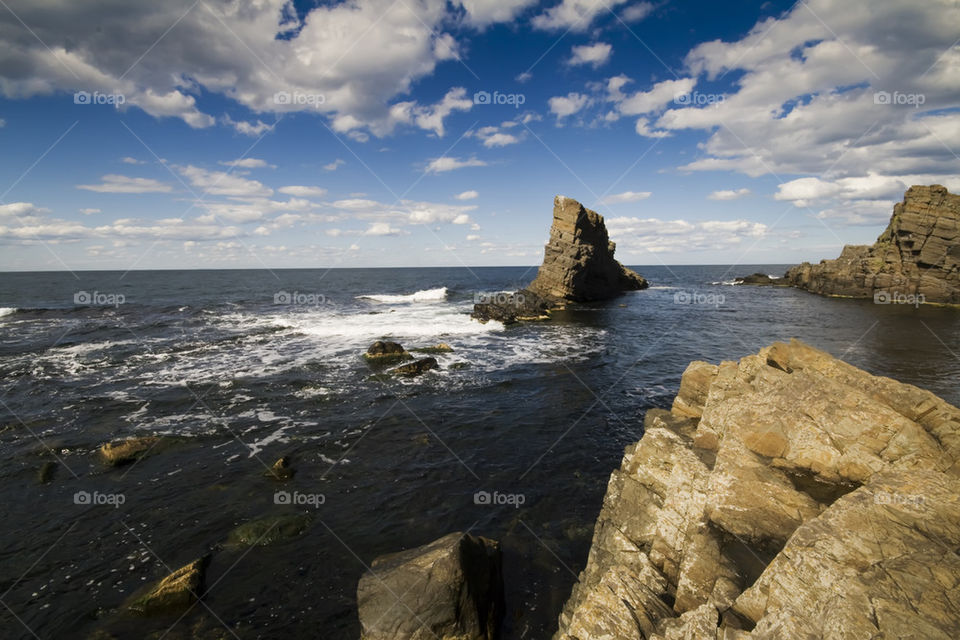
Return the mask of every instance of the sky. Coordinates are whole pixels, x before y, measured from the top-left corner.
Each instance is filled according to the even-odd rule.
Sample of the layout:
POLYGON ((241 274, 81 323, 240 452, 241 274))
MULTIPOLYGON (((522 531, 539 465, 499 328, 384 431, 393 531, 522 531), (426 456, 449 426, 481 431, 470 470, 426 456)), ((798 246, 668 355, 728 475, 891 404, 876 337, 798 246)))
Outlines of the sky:
POLYGON ((3 0, 0 5, 0 270, 454 266, 539 264, 548 235, 553 197, 562 193, 603 214, 621 262, 634 265, 791 263, 837 256, 843 244, 869 244, 881 233, 907 186, 938 183, 960 192, 960 4, 954 0, 800 0, 796 2, 596 0, 167 0, 158 3, 117 0, 3 0))

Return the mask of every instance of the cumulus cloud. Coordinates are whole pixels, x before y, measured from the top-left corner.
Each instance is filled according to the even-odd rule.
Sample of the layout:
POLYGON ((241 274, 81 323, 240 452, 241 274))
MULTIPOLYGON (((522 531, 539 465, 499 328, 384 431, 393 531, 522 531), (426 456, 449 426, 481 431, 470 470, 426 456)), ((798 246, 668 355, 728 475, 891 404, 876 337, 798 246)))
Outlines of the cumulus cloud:
POLYGON ((599 42, 592 45, 573 46, 572 51, 572 55, 567 64, 574 66, 588 65, 596 69, 603 65, 609 60, 613 50, 612 45, 605 43, 599 42))
POLYGON ((290 185, 278 188, 277 191, 284 194, 305 198, 312 197, 323 197, 328 191, 324 188, 313 186, 290 185))
POLYGON ((384 222, 377 222, 370 225, 363 235, 368 236, 394 236, 399 235, 403 232, 401 230, 393 227, 388 223, 384 222))
POLYGON ((455 198, 462 201, 475 199, 479 197, 479 193, 475 190, 470 190, 462 192, 456 195, 455 198))
POLYGON ((562 0, 560 3, 548 9, 543 13, 534 17, 532 23, 536 28, 546 30, 562 30, 583 31, 589 28, 595 19, 612 11, 628 0, 562 0))
POLYGON ((439 173, 451 171, 467 167, 473 167, 486 166, 487 162, 474 158, 466 159, 444 156, 430 161, 426 169, 426 173, 439 173))
POLYGON ((245 178, 243 172, 230 172, 212 171, 191 165, 176 168, 183 176, 188 179, 191 185, 202 191, 202 194, 242 197, 265 197, 273 194, 273 190, 258 181, 245 178))
POLYGON ((115 174, 103 175, 101 184, 77 185, 77 188, 102 193, 124 193, 131 194, 154 193, 164 193, 172 191, 172 186, 154 179, 131 177, 115 174))
POLYGON ((328 164, 322 166, 325 171, 335 171, 341 166, 345 164, 344 160, 339 158, 328 164))
POLYGON ((519 143, 523 137, 522 135, 518 136, 501 130, 504 125, 508 126, 512 126, 516 123, 508 122, 500 127, 494 126, 485 126, 467 134, 480 140, 485 147, 490 148, 501 147, 519 143))
POLYGON ((121 162, 127 164, 136 165, 145 164, 146 162, 133 157, 127 156, 121 158, 121 162))
POLYGON ((617 217, 607 219, 606 223, 611 237, 621 250, 635 252, 668 253, 679 252, 683 253, 713 250, 727 250, 741 245, 747 240, 754 241, 767 235, 770 230, 766 224, 745 220, 711 221, 664 220, 655 218, 617 217))
POLYGON ((90 215, 98 213, 101 213, 101 209, 97 208, 82 208, 78 211, 84 215, 90 215))
POLYGON ((249 169, 258 168, 276 168, 276 165, 269 164, 264 160, 256 158, 243 158, 229 161, 220 161, 219 164, 232 167, 249 169))
POLYGON ((498 22, 510 22, 522 11, 526 8, 536 4, 539 0, 454 0, 454 4, 463 8, 466 12, 467 22, 478 27, 483 27, 498 22))
POLYGON ((558 121, 577 113, 586 107, 590 102, 589 96, 575 92, 571 92, 565 96, 561 96, 551 97, 548 102, 550 110, 556 116, 558 121))
POLYGON ((746 188, 741 188, 734 190, 719 190, 711 192, 708 196, 708 199, 722 201, 734 200, 739 199, 748 195, 752 192, 746 188))
POLYGON ((652 13, 655 7, 651 2, 639 2, 623 9, 619 14, 621 19, 626 22, 637 22, 642 20, 652 13))
POLYGON ((649 198, 652 192, 644 192, 624 191, 626 192, 606 196, 601 200, 601 204, 607 205, 612 204, 635 202, 649 198))

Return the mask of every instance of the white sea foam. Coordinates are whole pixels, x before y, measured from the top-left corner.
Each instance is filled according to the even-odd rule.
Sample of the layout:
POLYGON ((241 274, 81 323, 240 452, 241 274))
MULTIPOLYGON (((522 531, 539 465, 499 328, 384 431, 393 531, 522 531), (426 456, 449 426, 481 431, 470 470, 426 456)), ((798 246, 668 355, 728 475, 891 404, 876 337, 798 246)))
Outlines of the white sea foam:
POLYGON ((18 308, 8 307, 0 307, 0 317, 15 314, 18 308))
POLYGON ((446 299, 448 292, 446 287, 434 288, 436 289, 421 290, 414 293, 405 295, 387 294, 369 294, 357 296, 357 299, 364 299, 382 303, 393 304, 413 303, 442 301, 446 299))

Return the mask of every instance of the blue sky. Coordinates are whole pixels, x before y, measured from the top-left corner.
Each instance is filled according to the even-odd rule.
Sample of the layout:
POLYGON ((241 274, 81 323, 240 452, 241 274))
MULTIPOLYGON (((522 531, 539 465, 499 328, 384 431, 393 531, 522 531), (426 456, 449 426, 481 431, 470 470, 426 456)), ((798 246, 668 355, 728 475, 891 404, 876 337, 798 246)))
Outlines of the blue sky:
POLYGON ((318 2, 188 0, 154 3, 52 1, 38 3, 13 1, 0 10, 0 262, 2 270, 467 265, 528 265, 541 260, 554 194, 572 196, 604 215, 622 261, 632 264, 785 263, 835 256, 843 243, 869 243, 880 233, 908 185, 937 183, 960 190, 960 7, 950 0, 904 1, 699 2, 616 0, 366 0, 318 2))

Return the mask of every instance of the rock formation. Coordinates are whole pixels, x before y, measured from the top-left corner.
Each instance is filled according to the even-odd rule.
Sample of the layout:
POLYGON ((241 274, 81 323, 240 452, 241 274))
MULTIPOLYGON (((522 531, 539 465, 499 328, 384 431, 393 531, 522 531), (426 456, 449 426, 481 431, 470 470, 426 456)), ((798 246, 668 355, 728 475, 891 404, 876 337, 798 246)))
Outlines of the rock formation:
POLYGON ((382 556, 374 560, 371 569, 359 581, 357 597, 363 640, 492 640, 496 637, 503 608, 502 562, 499 542, 462 533, 452 533, 429 544, 403 552, 382 556))
POLYGON ((364 354, 365 359, 369 362, 381 364, 390 364, 414 358, 401 344, 395 342, 378 340, 372 344, 364 354))
POLYGON ((205 556, 182 567, 161 580, 146 593, 134 599, 128 606, 129 611, 142 615, 169 614, 185 610, 198 600, 202 593, 205 571, 209 558, 205 556))
POLYGON ((621 468, 613 473, 595 530, 587 564, 564 609, 555 640, 619 639, 870 638, 960 638, 960 411, 925 390, 869 374, 802 343, 775 344, 736 362, 690 364, 671 410, 649 410, 642 440, 626 449, 621 468))
POLYGON ((909 187, 902 203, 896 204, 888 227, 873 246, 845 246, 839 258, 822 261, 816 265, 805 263, 787 270, 785 278, 789 284, 819 294, 860 298, 876 296, 878 302, 895 301, 899 298, 918 302, 960 304, 960 196, 949 193, 942 185, 909 187))
POLYGON ((620 264, 614 257, 615 244, 609 240, 603 217, 574 200, 563 196, 556 196, 554 200, 553 220, 543 262, 534 281, 525 289, 516 293, 511 300, 477 303, 472 316, 482 321, 494 319, 506 322, 539 318, 551 308, 562 307, 571 302, 587 302, 608 299, 627 291, 644 289, 649 285, 644 278, 620 264))
POLYGON ((776 278, 764 273, 758 273, 760 272, 742 277, 736 277, 734 281, 738 284, 754 285, 759 286, 788 286, 788 285, 783 278, 776 278))

